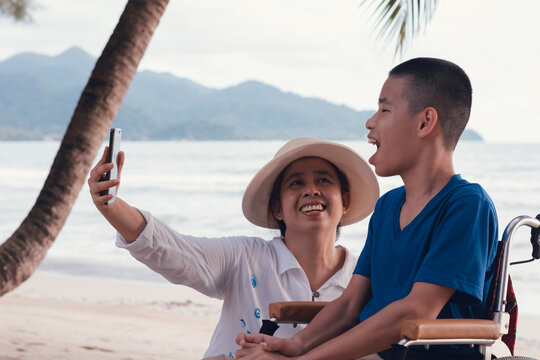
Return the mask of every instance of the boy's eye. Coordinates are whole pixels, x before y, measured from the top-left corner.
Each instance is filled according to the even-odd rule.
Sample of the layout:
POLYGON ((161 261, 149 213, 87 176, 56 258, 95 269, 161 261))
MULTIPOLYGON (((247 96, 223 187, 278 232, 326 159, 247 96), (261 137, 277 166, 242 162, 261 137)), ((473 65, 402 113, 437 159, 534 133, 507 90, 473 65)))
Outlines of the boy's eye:
POLYGON ((320 177, 319 182, 324 183, 330 183, 330 180, 327 178, 321 178, 320 177))

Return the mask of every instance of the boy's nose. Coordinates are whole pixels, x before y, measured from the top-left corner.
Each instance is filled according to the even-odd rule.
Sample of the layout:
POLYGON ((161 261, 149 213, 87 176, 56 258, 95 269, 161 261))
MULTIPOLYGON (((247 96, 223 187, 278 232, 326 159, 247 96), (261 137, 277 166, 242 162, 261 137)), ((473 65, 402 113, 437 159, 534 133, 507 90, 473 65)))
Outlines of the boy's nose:
POLYGON ((375 120, 374 121, 375 115, 374 115, 368 119, 365 124, 366 129, 371 130, 374 128, 374 124, 375 120))

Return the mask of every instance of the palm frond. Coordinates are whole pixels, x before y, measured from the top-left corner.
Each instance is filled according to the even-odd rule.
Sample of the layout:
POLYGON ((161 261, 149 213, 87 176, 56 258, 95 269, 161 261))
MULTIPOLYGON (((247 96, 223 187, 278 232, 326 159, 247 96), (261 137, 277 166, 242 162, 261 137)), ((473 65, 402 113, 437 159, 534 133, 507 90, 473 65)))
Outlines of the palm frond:
POLYGON ((372 16, 375 20, 375 29, 378 39, 391 42, 395 42, 395 49, 394 56, 399 55, 400 59, 407 46, 418 32, 425 29, 431 20, 439 0, 362 0, 359 7, 371 8, 372 16))
POLYGON ((10 17, 11 17, 17 21, 31 20, 29 13, 29 10, 32 0, 0 0, 0 15, 4 15, 10 17))

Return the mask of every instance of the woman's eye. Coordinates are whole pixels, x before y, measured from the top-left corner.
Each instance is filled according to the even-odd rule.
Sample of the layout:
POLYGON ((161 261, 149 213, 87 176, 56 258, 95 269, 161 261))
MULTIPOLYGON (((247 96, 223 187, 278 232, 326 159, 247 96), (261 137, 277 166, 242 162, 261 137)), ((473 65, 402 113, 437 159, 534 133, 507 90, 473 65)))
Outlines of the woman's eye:
POLYGON ((322 178, 318 180, 320 181, 318 182, 325 183, 330 183, 330 180, 327 178, 322 178))

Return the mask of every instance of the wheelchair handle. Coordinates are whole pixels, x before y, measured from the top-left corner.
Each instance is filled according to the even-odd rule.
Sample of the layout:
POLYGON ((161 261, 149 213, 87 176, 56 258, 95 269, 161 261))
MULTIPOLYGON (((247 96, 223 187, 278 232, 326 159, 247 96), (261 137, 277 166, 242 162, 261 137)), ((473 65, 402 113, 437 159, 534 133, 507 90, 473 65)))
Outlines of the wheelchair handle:
MULTIPOLYGON (((532 228, 531 231, 531 243, 533 248, 532 255, 533 259, 540 259, 540 227, 536 228, 532 228)), ((536 215, 536 219, 540 220, 540 214, 536 215)))
POLYGON ((536 253, 538 255, 537 260, 540 256, 540 215, 536 215, 538 216, 535 218, 528 216, 519 216, 513 219, 506 227, 501 241, 506 243, 503 253, 503 262, 501 272, 502 283, 497 297, 496 308, 498 312, 505 312, 505 302, 508 284, 508 275, 511 243, 510 243, 517 229, 523 226, 528 226, 532 228, 531 235, 532 233, 531 240, 533 247, 533 258, 536 253), (536 233, 536 238, 533 242, 533 238, 536 233))

